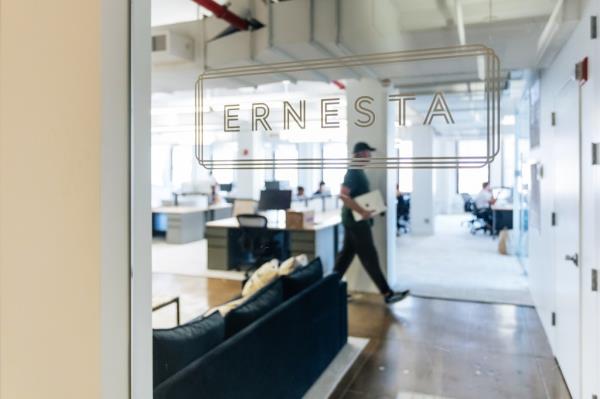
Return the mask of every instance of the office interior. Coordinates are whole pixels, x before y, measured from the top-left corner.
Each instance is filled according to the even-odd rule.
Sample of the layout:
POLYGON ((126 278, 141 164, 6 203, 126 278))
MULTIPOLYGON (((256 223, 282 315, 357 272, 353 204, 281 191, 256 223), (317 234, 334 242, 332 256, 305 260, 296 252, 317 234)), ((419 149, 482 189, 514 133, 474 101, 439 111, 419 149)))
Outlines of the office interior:
MULTIPOLYGON (((221 249, 222 230, 232 235, 235 215, 248 212, 248 199, 275 225, 285 226, 284 208, 314 210, 316 225, 324 224, 324 231, 311 237, 309 257, 320 255, 327 273, 332 271, 344 230, 336 219, 343 204, 338 195, 346 170, 324 166, 309 169, 277 167, 277 160, 312 158, 325 160, 346 158, 357 140, 374 140, 379 154, 408 159, 415 156, 466 157, 485 153, 489 140, 485 90, 480 63, 474 59, 469 70, 458 71, 452 60, 440 62, 439 69, 420 73, 407 68, 401 77, 354 70, 341 81, 323 78, 323 74, 273 74, 266 79, 242 77, 236 82, 219 81, 213 88, 202 89, 206 119, 215 125, 225 104, 241 103, 239 124, 252 127, 252 134, 228 135, 209 124, 202 133, 202 160, 217 161, 215 169, 198 164, 193 122, 196 93, 192 89, 194 70, 233 66, 302 60, 327 56, 482 43, 496 50, 501 61, 499 110, 500 152, 490 164, 479 168, 424 169, 405 167, 369 174, 387 201, 388 213, 375 218, 374 232, 385 272, 396 289, 410 289, 414 296, 400 306, 413 307, 420 301, 450 301, 447 312, 461 312, 460 303, 477 303, 495 310, 518 325, 515 330, 504 330, 501 322, 494 328, 514 340, 519 332, 519 311, 536 309, 532 317, 540 331, 531 346, 550 345, 550 352, 531 350, 530 354, 556 357, 563 373, 540 396, 582 395, 587 374, 597 376, 598 368, 575 367, 560 341, 573 334, 559 331, 553 323, 562 297, 551 294, 561 292, 564 253, 554 254, 554 270, 549 269, 549 233, 559 243, 562 232, 547 233, 549 210, 565 189, 551 176, 561 168, 551 161, 557 144, 549 138, 550 125, 543 111, 556 108, 557 97, 565 104, 576 102, 576 78, 565 70, 568 60, 581 61, 574 55, 577 38, 555 28, 557 18, 567 22, 574 5, 545 1, 523 4, 504 2, 455 2, 451 5, 379 2, 319 4, 313 1, 270 2, 266 7, 233 2, 227 9, 242 15, 267 16, 273 25, 262 37, 258 32, 248 39, 243 32, 211 36, 220 22, 200 8, 200 17, 170 5, 157 4, 153 11, 153 37, 182 37, 193 40, 197 54, 175 66, 167 48, 153 53, 152 136, 152 205, 155 209, 153 255, 154 278, 157 295, 183 291, 195 305, 182 312, 186 320, 213 305, 197 299, 207 293, 186 291, 170 274, 244 281, 248 274, 243 261, 238 242, 228 237, 228 254, 221 249), (204 226, 204 239, 179 245, 170 243, 168 213, 160 226, 160 212, 176 202, 181 207, 223 206, 228 209, 204 226), (376 96, 385 93, 417 93, 405 110, 386 109, 385 121, 365 134, 352 126, 352 117, 360 116, 351 104, 359 94, 376 96), (251 101, 306 101, 309 130, 287 129, 277 120, 278 127, 253 125, 251 101), (318 119, 320 98, 340 98, 342 130, 309 125, 318 119), (442 92, 452 114, 453 123, 422 123, 433 97, 442 92), (221 162, 248 154, 274 162, 254 171, 217 167, 221 162), (474 205, 485 181, 489 182, 495 201, 487 217, 474 205), (287 206, 264 205, 277 190, 292 197, 287 206), (325 18, 339 25, 335 44, 328 44, 325 18), (321 248, 330 238, 333 229, 334 252, 321 248), (541 288, 553 280, 557 289, 541 288), (564 88, 555 82, 562 72, 564 88), (366 14, 372 23, 363 23, 366 14)), ((350 317, 378 292, 357 264, 344 276, 351 294, 350 317)), ((368 397, 367 391, 383 392, 420 383, 397 376, 391 386, 373 389, 376 378, 368 376, 336 389, 338 397, 368 397)), ((280 242, 286 257, 302 252, 292 233, 280 242)), ((496 386, 498 397, 533 397, 537 395, 534 381, 532 391, 503 392, 496 386)), ((155 327, 172 324, 173 317, 163 310, 153 318, 155 327)), ((572 35, 585 35, 587 19, 569 25, 572 35)), ((448 395, 454 390, 443 385, 417 393, 448 395)), ((271 113, 281 112, 281 104, 272 106, 271 113)), ((588 39, 590 52, 596 43, 588 39)), ((576 162, 570 155, 564 162, 576 162)), ((470 377, 461 380, 468 387, 470 377)))
POLYGON ((600 222, 598 35, 599 0, 452 0, 430 1, 372 0, 157 0, 127 4, 116 0, 62 1, 33 5, 15 0, 0 1, 0 398, 435 398, 597 398, 600 394, 600 311, 598 282, 600 222), (387 305, 356 258, 343 279, 332 271, 345 236, 339 194, 354 145, 361 140, 374 146, 372 164, 387 158, 387 167, 365 169, 372 188, 380 193, 388 209, 374 216, 372 230, 383 273, 395 291, 411 289, 408 298, 387 305), (485 182, 489 182, 495 202, 484 217, 475 205, 485 182), (458 165, 414 167, 418 159, 462 159, 458 165), (489 155, 495 145, 500 149, 490 162, 476 168, 467 160, 489 155), (307 67, 303 62, 316 59, 345 60, 340 65, 307 67), (488 48, 499 58, 498 76, 490 77, 490 61, 488 48), (270 280, 259 288, 253 287, 264 264, 270 280), (258 167, 239 167, 253 159, 262 159, 258 167), (304 66, 283 72, 274 64, 304 66), (493 89, 498 91, 497 103, 489 104, 493 89), (384 58, 399 53, 413 58, 384 58))

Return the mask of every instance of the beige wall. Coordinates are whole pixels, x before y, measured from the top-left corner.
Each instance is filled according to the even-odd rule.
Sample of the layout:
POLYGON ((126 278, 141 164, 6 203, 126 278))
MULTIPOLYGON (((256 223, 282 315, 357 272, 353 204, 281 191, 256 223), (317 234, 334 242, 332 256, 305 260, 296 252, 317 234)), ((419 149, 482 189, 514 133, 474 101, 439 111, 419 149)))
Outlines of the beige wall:
MULTIPOLYGON (((1 399, 56 398, 100 398, 102 381, 111 381, 115 388, 111 397, 126 397, 128 347, 122 343, 128 336, 127 286, 127 244, 121 241, 127 238, 127 201, 105 205, 106 195, 101 197, 101 190, 111 190, 118 200, 126 198, 127 179, 120 179, 128 171, 121 169, 103 170, 103 162, 116 162, 120 167, 127 166, 126 151, 116 152, 116 157, 106 156, 111 144, 127 143, 126 109, 116 106, 110 111, 103 109, 103 95, 112 95, 116 104, 126 105, 126 52, 127 37, 113 37, 122 56, 113 58, 122 66, 113 70, 101 62, 112 46, 101 46, 107 36, 101 25, 109 23, 102 13, 106 3, 118 4, 116 0, 58 0, 43 2, 0 0, 0 395, 1 399), (114 246, 101 240, 108 224, 120 234, 114 246), (102 361, 113 361, 113 376, 102 375, 102 361), (111 340, 102 335, 102 323, 113 326, 111 340), (101 277, 111 275, 115 281, 105 280, 101 285, 101 277), (106 269, 107 259, 111 260, 112 271, 106 269), (107 217, 121 214, 121 218, 111 220, 107 217), (107 139, 109 126, 113 139, 107 139), (109 358, 102 353, 118 354, 109 358), (112 259, 105 257, 113 249, 112 259), (109 172, 116 179, 106 179, 109 172), (113 306, 115 313, 105 307, 113 306)), ((122 8, 113 10, 111 22, 119 33, 126 20, 126 1, 122 8)))

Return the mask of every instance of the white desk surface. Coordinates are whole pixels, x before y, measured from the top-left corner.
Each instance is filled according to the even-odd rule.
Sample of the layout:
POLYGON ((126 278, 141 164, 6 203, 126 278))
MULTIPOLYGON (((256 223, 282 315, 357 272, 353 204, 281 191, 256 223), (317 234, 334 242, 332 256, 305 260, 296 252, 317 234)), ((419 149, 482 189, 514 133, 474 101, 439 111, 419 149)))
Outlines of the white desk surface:
MULTIPOLYGON (((341 222, 341 210, 339 209, 325 212, 315 212, 315 223, 302 229, 286 229, 285 215, 277 219, 268 216, 268 221, 267 228, 271 230, 309 231, 317 231, 340 224, 341 222)), ((231 228, 239 228, 239 225, 235 217, 216 220, 206 223, 206 227, 231 228)))
POLYGON ((151 208, 153 213, 176 214, 180 214, 201 213, 209 211, 225 209, 232 208, 232 205, 224 202, 203 207, 185 206, 164 206, 151 208))

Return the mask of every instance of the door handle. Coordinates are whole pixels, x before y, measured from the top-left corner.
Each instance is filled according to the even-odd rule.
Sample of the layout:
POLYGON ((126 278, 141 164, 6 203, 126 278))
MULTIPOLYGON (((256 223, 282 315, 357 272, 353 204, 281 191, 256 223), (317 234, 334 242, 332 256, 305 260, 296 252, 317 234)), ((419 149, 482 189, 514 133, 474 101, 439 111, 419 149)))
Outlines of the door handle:
POLYGON ((578 266, 578 261, 579 261, 577 252, 576 254, 570 255, 565 255, 565 260, 573 262, 575 266, 578 266))

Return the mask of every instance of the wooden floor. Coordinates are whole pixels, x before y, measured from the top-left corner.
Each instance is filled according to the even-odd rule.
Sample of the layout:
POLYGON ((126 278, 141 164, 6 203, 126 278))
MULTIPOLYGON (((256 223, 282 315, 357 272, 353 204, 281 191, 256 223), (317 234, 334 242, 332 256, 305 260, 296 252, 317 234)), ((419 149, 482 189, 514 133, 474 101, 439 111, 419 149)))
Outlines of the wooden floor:
MULTIPOLYGON (((553 357, 535 309, 508 305, 498 305, 416 298, 412 297, 392 306, 385 306, 378 295, 355 294, 349 306, 349 335, 370 338, 370 343, 338 387, 333 397, 348 399, 406 399, 421 398, 492 399, 496 398, 555 399, 571 398, 553 357)), ((180 295, 182 306, 182 322, 188 320, 236 295, 240 290, 240 282, 154 273, 153 282, 154 296, 180 295)), ((164 308, 154 315, 154 327, 165 327, 174 320, 174 311, 164 308)))

